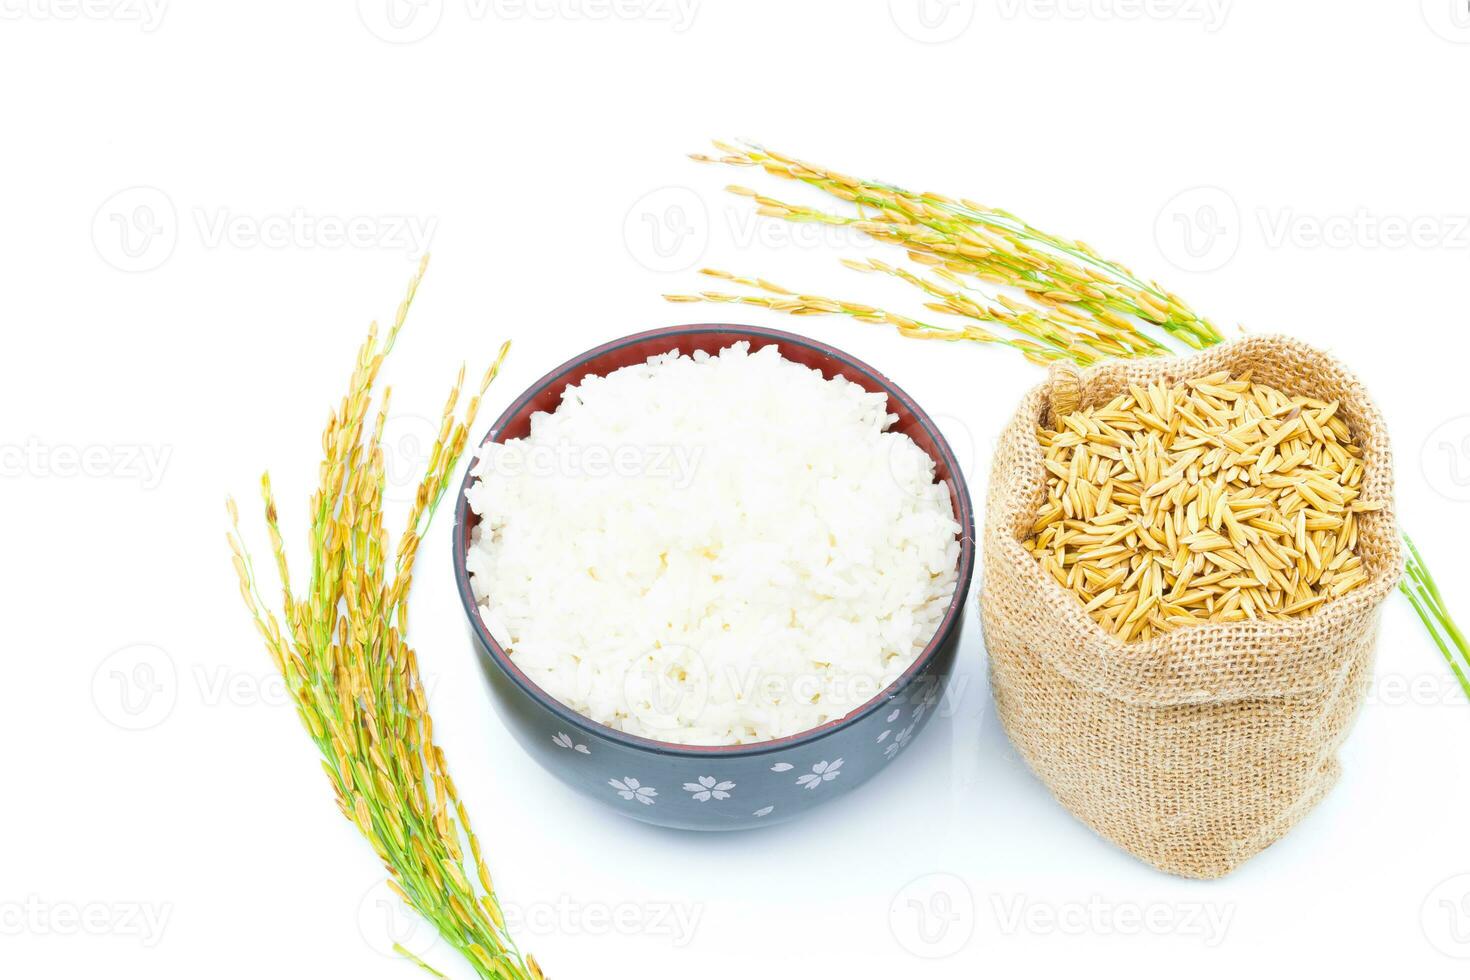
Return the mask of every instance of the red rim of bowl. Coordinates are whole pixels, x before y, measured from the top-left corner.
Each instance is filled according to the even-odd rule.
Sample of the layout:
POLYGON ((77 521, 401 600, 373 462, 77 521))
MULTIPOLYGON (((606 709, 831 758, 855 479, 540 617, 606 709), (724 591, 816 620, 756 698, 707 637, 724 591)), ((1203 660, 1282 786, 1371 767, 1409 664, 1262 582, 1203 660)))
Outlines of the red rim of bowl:
POLYGON ((698 323, 655 329, 618 338, 576 356, 546 374, 514 400, 477 445, 477 450, 497 437, 526 406, 552 386, 566 387, 565 377, 592 360, 625 347, 692 334, 729 335, 732 344, 746 338, 764 338, 777 344, 803 346, 850 369, 855 375, 843 375, 867 388, 866 380, 884 391, 891 400, 898 400, 933 442, 949 474, 947 479, 960 528, 960 553, 954 594, 937 631, 907 670, 872 698, 841 717, 794 734, 760 742, 706 746, 664 741, 626 733, 595 721, 553 698, 522 672, 488 632, 471 589, 466 561, 472 527, 466 492, 473 482, 473 462, 459 486, 452 540, 457 589, 473 630, 497 667, 534 700, 566 722, 622 746, 669 755, 753 755, 794 748, 860 721, 896 698, 924 670, 960 624, 973 573, 975 543, 972 506, 964 477, 949 445, 927 414, 900 388, 875 369, 851 355, 813 338, 768 328, 740 324, 698 323))

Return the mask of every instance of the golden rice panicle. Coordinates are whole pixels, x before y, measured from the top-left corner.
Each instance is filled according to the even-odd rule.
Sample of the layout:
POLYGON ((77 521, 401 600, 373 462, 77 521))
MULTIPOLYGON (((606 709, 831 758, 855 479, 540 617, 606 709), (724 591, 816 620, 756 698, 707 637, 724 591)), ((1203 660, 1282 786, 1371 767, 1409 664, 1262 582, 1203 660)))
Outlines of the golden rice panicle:
POLYGON ((1059 417, 1056 429, 1038 428, 1047 476, 1047 492, 1025 546, 1051 576, 1074 594, 1098 624, 1124 641, 1145 640, 1178 627, 1203 622, 1286 619, 1307 614, 1368 581, 1357 550, 1357 514, 1382 506, 1360 496, 1364 474, 1361 453, 1335 403, 1291 395, 1242 375, 1220 372, 1171 384, 1132 385, 1105 404, 1082 408, 1059 417))
MULTIPOLYGON (((270 478, 261 481, 266 524, 282 587, 280 615, 275 614, 261 595, 255 571, 238 530, 238 506, 229 501, 230 545, 242 596, 316 747, 341 813, 359 829, 388 871, 387 886, 430 923, 482 978, 532 980, 543 976, 532 957, 521 955, 508 931, 467 812, 457 796, 442 750, 434 743, 432 720, 417 659, 406 638, 407 601, 418 547, 464 449, 483 396, 507 354, 505 345, 466 405, 460 405, 465 376, 462 368, 442 411, 440 425, 398 546, 391 547, 383 516, 385 478, 382 439, 388 413, 386 388, 374 409, 374 393, 382 363, 405 320, 425 267, 422 262, 385 337, 374 326, 358 351, 348 390, 323 432, 319 484, 310 501, 311 575, 294 579, 302 594, 293 591, 270 478)), ((411 952, 395 944, 395 950, 429 972, 436 972, 411 952)))

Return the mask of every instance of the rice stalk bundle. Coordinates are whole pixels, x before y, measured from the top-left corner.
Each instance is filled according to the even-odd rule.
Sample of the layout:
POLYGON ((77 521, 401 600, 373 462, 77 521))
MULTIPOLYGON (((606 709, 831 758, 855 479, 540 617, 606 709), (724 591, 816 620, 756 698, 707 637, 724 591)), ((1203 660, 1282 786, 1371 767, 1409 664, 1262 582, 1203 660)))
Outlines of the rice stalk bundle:
MULTIPOLYGON (((264 599, 250 555, 241 542, 236 502, 226 502, 232 527, 228 537, 242 597, 317 750, 341 812, 369 842, 388 873, 387 885, 469 962, 479 977, 524 980, 543 977, 534 957, 520 954, 508 930, 482 851, 438 745, 415 652, 407 643, 408 601, 417 551, 464 449, 482 398, 509 350, 506 344, 462 407, 463 366, 443 408, 439 428, 397 546, 391 548, 383 514, 385 474, 382 440, 391 394, 386 388, 373 411, 373 394, 380 370, 407 316, 428 259, 420 264, 385 338, 374 323, 359 350, 346 393, 323 431, 319 484, 309 500, 311 565, 301 596, 294 591, 268 472, 261 480, 264 519, 281 587, 279 616, 264 599)), ((435 975, 443 976, 397 943, 394 950, 435 975)))
MULTIPOLYGON (((1089 366, 1110 358, 1153 357, 1175 352, 1154 330, 1194 350, 1222 343, 1224 335, 1176 294, 1103 255, 1087 243, 1045 232, 1006 210, 934 192, 913 192, 888 183, 858 178, 748 142, 737 145, 715 141, 716 154, 690 154, 695 161, 759 169, 772 176, 805 184, 851 206, 845 213, 798 205, 737 184, 726 189, 752 201, 759 215, 780 220, 847 227, 903 251, 909 267, 872 258, 841 261, 852 270, 895 277, 923 293, 925 310, 952 318, 936 323, 868 304, 789 289, 767 279, 714 269, 700 270, 706 276, 751 290, 741 293, 713 290, 664 295, 671 303, 710 302, 747 305, 797 315, 841 315, 865 323, 888 324, 912 339, 974 342, 1012 347, 1033 363, 1089 366)), ((1455 623, 1419 551, 1405 533, 1408 556, 1401 587, 1465 693, 1470 699, 1470 645, 1455 623)))

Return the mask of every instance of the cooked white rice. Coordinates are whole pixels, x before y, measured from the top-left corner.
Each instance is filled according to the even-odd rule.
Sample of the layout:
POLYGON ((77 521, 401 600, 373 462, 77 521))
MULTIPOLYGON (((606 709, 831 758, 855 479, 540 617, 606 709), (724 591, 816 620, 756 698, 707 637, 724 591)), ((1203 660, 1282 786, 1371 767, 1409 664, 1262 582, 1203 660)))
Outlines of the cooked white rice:
POLYGON ((486 627, 529 677, 559 701, 591 719, 630 733, 687 744, 734 744, 767 740, 818 727, 869 700, 910 666, 936 631, 955 589, 959 531, 945 485, 935 482, 933 461, 907 436, 889 431, 886 397, 782 358, 774 345, 752 353, 742 342, 713 355, 672 353, 567 387, 555 412, 534 415, 529 438, 489 446, 476 462, 468 502, 481 518, 466 563, 486 627))

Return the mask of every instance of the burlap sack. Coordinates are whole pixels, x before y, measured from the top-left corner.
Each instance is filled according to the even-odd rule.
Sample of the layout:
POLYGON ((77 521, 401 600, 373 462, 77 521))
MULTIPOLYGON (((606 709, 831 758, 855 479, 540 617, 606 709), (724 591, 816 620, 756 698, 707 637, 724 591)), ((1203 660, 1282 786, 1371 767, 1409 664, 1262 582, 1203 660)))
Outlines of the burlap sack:
POLYGON ((1367 689, 1381 604, 1400 578, 1402 557, 1392 504, 1390 448, 1383 421, 1361 384, 1332 358, 1290 338, 1257 336, 1184 358, 1109 363, 1079 374, 1059 372, 1028 394, 1000 439, 990 483, 985 527, 982 614, 998 716, 1026 762, 1069 810, 1104 837, 1163 871, 1200 878, 1222 876, 1281 837, 1330 790, 1341 770, 1336 755, 1367 689), (1043 453, 1034 433, 1056 399, 1085 406, 1108 401, 1129 383, 1172 382, 1221 370, 1253 369, 1255 379, 1288 392, 1341 401, 1339 411, 1365 455, 1364 499, 1385 501, 1384 510, 1360 514, 1359 550, 1370 581, 1302 618, 1285 623, 1202 624, 1126 645, 1104 632, 1022 546, 1045 494, 1043 453))

